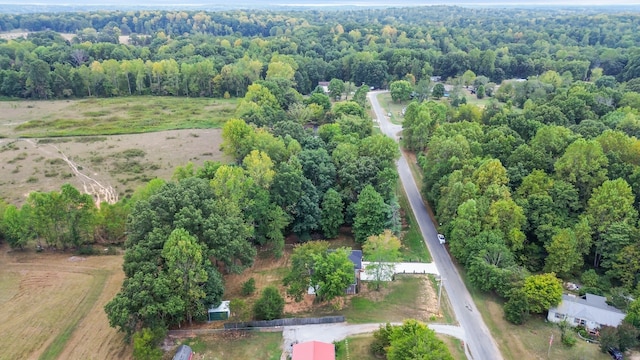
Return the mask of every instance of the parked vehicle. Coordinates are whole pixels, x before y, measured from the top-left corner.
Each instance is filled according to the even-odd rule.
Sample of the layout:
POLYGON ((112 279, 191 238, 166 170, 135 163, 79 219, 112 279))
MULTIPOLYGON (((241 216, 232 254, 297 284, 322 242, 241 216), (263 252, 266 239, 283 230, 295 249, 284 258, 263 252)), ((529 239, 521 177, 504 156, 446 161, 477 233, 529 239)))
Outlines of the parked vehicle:
POLYGON ((185 344, 179 346, 173 358, 173 360, 192 360, 193 356, 193 352, 191 348, 187 345, 183 345, 185 344))
POLYGON ((618 349, 617 348, 609 347, 608 349, 608 353, 611 355, 612 359, 617 360, 623 360, 623 356, 622 352, 618 349))
POLYGON ((440 243, 441 244, 445 244, 446 242, 445 236, 442 234, 438 234, 437 236, 440 243))

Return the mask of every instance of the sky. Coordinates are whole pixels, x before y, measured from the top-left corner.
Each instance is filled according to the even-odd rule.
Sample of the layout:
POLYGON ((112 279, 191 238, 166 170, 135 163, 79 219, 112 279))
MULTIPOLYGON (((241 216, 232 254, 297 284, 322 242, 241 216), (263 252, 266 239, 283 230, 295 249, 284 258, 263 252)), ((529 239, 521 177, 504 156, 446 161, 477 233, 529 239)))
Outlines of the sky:
POLYGON ((564 8, 573 6, 583 8, 596 6, 600 7, 627 6, 627 10, 640 11, 640 0, 495 0, 331 0, 214 0, 70 0, 0 0, 0 12, 11 13, 56 12, 97 10, 101 9, 112 10, 154 9, 163 10, 222 10, 245 9, 307 9, 311 8, 330 9, 361 8, 368 7, 377 8, 440 5, 446 5, 468 7, 534 8, 539 7, 549 8, 560 7, 564 8))
POLYGON ((176 0, 88 0, 79 2, 67 0, 0 0, 0 4, 30 5, 34 6, 40 5, 77 6, 81 4, 87 6, 99 6, 110 7, 122 5, 127 6, 160 6, 183 7, 206 6, 227 6, 266 7, 270 5, 325 6, 349 5, 354 6, 413 6, 439 4, 449 5, 472 4, 478 6, 507 6, 511 7, 541 5, 545 6, 552 5, 594 6, 601 5, 640 5, 640 0, 533 0, 517 1, 495 0, 399 0, 395 1, 381 0, 268 0, 236 0, 232 2, 216 0, 188 0, 184 1, 176 0))

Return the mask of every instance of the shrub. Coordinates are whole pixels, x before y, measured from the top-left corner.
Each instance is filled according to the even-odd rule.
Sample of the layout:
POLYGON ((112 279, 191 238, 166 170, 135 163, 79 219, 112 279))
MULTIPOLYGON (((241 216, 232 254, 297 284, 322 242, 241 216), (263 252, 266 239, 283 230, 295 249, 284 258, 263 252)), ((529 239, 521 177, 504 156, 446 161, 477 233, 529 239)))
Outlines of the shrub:
POLYGON ((255 290, 255 279, 252 277, 246 281, 242 284, 242 290, 241 288, 242 295, 247 296, 249 296, 253 294, 255 290))
POLYGON ((389 322, 384 327, 380 325, 379 329, 373 333, 374 339, 370 348, 371 352, 377 357, 382 356, 386 354, 386 350, 390 345, 390 338, 393 328, 389 322))
POLYGON ((606 326, 602 326, 599 331, 600 335, 599 340, 600 348, 602 352, 606 352, 609 347, 619 347, 619 339, 616 327, 606 326))
POLYGON ((598 283, 599 277, 595 270, 593 269, 589 269, 582 274, 581 279, 581 280, 583 287, 596 287, 598 283))
POLYGON ((77 248, 76 253, 79 255, 86 255, 84 256, 91 255, 95 255, 96 253, 94 249, 91 245, 84 245, 86 246, 81 246, 77 248))
POLYGON ((236 298, 230 301, 230 308, 232 315, 237 320, 242 321, 246 321, 250 319, 252 314, 250 308, 244 300, 236 298))
POLYGON ((272 320, 281 317, 284 309, 284 300, 275 286, 269 286, 264 289, 261 296, 254 305, 254 312, 256 320, 272 320))
POLYGON ((162 359, 163 352, 158 346, 164 338, 166 334, 166 330, 162 328, 148 329, 150 328, 144 328, 133 335, 133 355, 134 359, 155 360, 162 359))
POLYGON ((572 347, 576 344, 577 340, 575 336, 574 336, 570 333, 565 333, 561 335, 561 340, 564 345, 568 347, 572 347))
POLYGON ((600 288, 596 287, 583 287, 579 289, 579 295, 582 296, 583 296, 588 293, 590 294, 599 295, 601 296, 605 294, 603 292, 600 288))

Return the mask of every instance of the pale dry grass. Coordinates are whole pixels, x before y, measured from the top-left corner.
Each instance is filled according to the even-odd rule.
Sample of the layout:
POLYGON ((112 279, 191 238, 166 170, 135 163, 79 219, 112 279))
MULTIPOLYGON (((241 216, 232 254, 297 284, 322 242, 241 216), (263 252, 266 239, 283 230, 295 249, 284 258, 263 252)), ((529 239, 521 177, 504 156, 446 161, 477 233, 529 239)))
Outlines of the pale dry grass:
POLYGON ((110 327, 103 309, 104 305, 118 292, 122 283, 123 275, 121 268, 123 256, 106 256, 82 258, 74 258, 82 261, 71 261, 71 254, 59 253, 9 252, 8 247, 0 247, 0 333, 1 359, 36 359, 50 351, 50 344, 58 344, 62 350, 59 359, 131 359, 131 347, 124 343, 123 335, 110 327), (70 338, 61 340, 60 336, 65 332, 70 333, 70 338))
POLYGON ((169 180, 177 166, 183 166, 190 161, 199 166, 206 160, 213 161, 217 160, 226 161, 226 157, 220 152, 221 129, 195 129, 193 130, 174 130, 140 134, 93 137, 94 141, 81 141, 92 137, 54 139, 55 143, 39 143, 37 139, 0 139, 0 171, 3 175, 0 179, 0 197, 6 201, 18 205, 23 203, 30 192, 59 190, 62 184, 69 183, 82 191, 82 183, 60 159, 59 150, 81 167, 80 171, 105 185, 114 187, 121 198, 131 193, 151 179, 156 177, 169 180), (133 167, 127 167, 124 159, 118 157, 124 150, 138 149, 144 151, 145 156, 130 160, 130 164, 139 165, 142 170, 138 171, 133 167), (123 170, 117 167, 125 164, 123 170))

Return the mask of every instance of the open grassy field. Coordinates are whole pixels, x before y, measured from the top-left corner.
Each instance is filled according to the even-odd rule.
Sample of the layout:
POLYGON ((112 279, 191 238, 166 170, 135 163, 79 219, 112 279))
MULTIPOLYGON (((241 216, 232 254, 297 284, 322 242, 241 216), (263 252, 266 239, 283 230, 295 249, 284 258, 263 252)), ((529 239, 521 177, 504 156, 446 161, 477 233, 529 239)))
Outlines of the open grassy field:
POLYGON ((1 359, 130 359, 131 348, 124 342, 123 335, 110 327, 103 307, 119 290, 123 280, 122 266, 122 256, 79 257, 63 253, 8 252, 8 247, 4 246, 0 248, 0 331, 1 359))
POLYGON ((106 187, 113 187, 120 198, 130 194, 137 188, 155 177, 169 179, 176 166, 185 165, 189 160, 198 166, 206 160, 228 161, 220 151, 221 133, 220 126, 232 116, 237 100, 140 96, 99 99, 43 101, 0 101, 0 170, 4 174, 0 180, 0 197, 11 203, 21 204, 30 192, 58 190, 63 183, 70 183, 82 191, 90 185, 87 180, 74 174, 69 163, 65 161, 65 156, 76 166, 79 172, 106 187))
POLYGON ((336 360, 349 360, 353 359, 364 360, 377 360, 378 358, 371 353, 370 348, 373 341, 373 334, 364 334, 362 335, 352 336, 338 343, 336 354, 336 360))
MULTIPOLYGON (((279 360, 282 352, 281 346, 283 341, 281 332, 225 332, 214 335, 208 335, 200 336, 181 342, 189 345, 196 354, 193 359, 198 360, 202 359, 213 360, 244 359, 279 360)), ((165 354, 164 359, 168 360, 172 359, 173 352, 169 352, 165 354)))
POLYGON ((180 97, 137 96, 133 97, 96 98, 79 100, 35 101, 0 101, 0 136, 8 138, 23 137, 35 138, 50 137, 129 134, 181 129, 202 129, 219 128, 221 124, 233 115, 237 104, 237 99, 184 98, 180 97))
POLYGON ((136 188, 157 177, 169 180, 176 167, 185 165, 189 160, 199 166, 206 160, 228 161, 220 150, 221 136, 221 129, 201 129, 199 130, 178 130, 129 135, 32 139, 0 139, 0 171, 4 174, 0 179, 0 197, 11 203, 21 204, 30 192, 58 190, 63 183, 70 183, 82 191, 87 181, 73 174, 70 164, 62 160, 65 156, 77 166, 78 171, 106 186, 112 186, 121 198, 133 192, 136 188))

